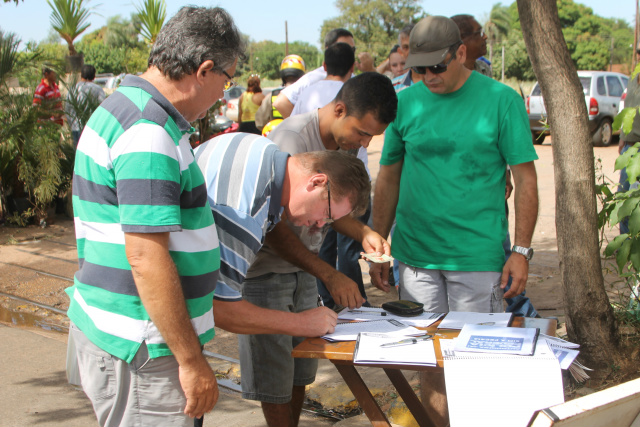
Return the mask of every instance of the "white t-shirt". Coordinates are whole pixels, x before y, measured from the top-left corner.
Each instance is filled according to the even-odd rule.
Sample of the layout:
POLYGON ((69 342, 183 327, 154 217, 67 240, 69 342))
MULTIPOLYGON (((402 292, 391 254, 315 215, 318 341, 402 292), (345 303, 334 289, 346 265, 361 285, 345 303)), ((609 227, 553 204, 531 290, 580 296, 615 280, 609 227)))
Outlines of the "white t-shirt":
POLYGON ((300 93, 297 101, 292 111, 291 116, 301 114, 312 111, 316 109, 321 108, 330 103, 335 97, 344 84, 342 81, 326 80, 321 80, 307 87, 300 93))
POLYGON ((301 93, 304 89, 313 84, 326 78, 327 74, 323 67, 318 68, 309 72, 304 75, 292 85, 290 85, 283 89, 281 93, 294 105, 296 104, 301 93))

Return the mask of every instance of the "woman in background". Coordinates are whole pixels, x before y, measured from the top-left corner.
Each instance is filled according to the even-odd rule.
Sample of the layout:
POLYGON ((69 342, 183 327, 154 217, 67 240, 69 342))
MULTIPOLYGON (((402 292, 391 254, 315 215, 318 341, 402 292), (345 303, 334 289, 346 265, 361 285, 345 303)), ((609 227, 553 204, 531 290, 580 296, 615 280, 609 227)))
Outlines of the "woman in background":
POLYGON ((265 97, 260 86, 260 78, 256 75, 251 75, 247 83, 248 88, 242 95, 239 100, 238 107, 238 122, 240 125, 238 131, 248 133, 261 134, 255 124, 255 115, 262 102, 265 97))

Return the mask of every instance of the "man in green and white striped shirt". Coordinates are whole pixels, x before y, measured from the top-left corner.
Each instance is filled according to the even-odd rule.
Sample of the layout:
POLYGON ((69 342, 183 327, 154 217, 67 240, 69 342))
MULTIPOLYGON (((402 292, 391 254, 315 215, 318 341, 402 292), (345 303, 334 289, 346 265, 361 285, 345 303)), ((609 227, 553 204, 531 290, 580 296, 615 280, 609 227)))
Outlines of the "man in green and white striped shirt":
POLYGON ((80 269, 75 276, 74 285, 66 290, 71 300, 68 315, 72 321, 71 334, 75 344, 82 385, 93 404, 100 425, 186 425, 193 425, 192 417, 200 417, 216 404, 218 393, 215 376, 201 352, 201 346, 214 337, 212 303, 220 262, 218 240, 202 174, 195 161, 188 139, 191 128, 189 122, 201 118, 229 85, 244 46, 233 20, 223 9, 184 7, 163 27, 150 53, 149 68, 141 77, 127 76, 118 90, 95 111, 82 134, 77 150, 73 186, 73 202, 80 269))

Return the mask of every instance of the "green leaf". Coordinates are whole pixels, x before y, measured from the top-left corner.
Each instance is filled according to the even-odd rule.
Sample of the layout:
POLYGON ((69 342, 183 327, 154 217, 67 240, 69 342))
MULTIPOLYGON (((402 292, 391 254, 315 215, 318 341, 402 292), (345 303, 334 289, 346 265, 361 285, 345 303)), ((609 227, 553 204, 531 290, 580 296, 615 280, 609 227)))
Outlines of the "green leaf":
POLYGON ((635 78, 640 72, 640 63, 638 63, 633 71, 631 75, 631 79, 635 78))
POLYGON ((609 221, 612 226, 616 224, 620 221, 622 217, 619 216, 619 211, 622 206, 624 202, 622 201, 617 201, 613 203, 613 208, 610 214, 609 221))
POLYGON ((620 170, 628 166, 632 156, 634 156, 638 151, 638 147, 635 146, 631 147, 616 159, 615 163, 615 167, 614 170, 620 170))
POLYGON ((627 263, 629 259, 629 255, 631 250, 632 241, 628 239, 624 241, 624 242, 620 248, 617 252, 616 257, 616 261, 618 268, 619 272, 622 272, 623 268, 627 263))
POLYGON ((639 232, 640 234, 640 209, 637 208, 633 210, 633 211, 629 217, 629 226, 630 234, 634 236, 636 236, 639 232))
POLYGON ((605 256, 610 256, 626 241, 629 236, 630 235, 625 233, 617 236, 608 244, 605 250, 605 256))
POLYGON ((640 240, 636 239, 634 239, 631 245, 631 249, 629 255, 629 259, 631 262, 634 270, 639 271, 640 269, 640 240))
POLYGON ((622 131, 626 134, 627 134, 631 133, 633 125, 633 122, 635 118, 638 111, 638 109, 636 108, 632 108, 624 117, 622 121, 622 131))
POLYGON ((638 176, 640 176, 640 156, 633 156, 630 161, 626 168, 627 173, 628 177, 630 183, 633 183, 637 181, 638 176))
POLYGON ((636 197, 632 197, 624 201, 621 207, 618 212, 618 216, 621 220, 629 216, 631 213, 636 207, 640 201, 640 198, 636 197))
MULTIPOLYGON (((628 116, 635 117, 637 111, 637 107, 626 107, 616 115, 613 122, 612 127, 614 130, 618 130, 622 128, 624 123, 628 116)), ((628 131, 624 133, 629 133, 628 131)), ((633 121, 633 118, 630 120, 633 121)))

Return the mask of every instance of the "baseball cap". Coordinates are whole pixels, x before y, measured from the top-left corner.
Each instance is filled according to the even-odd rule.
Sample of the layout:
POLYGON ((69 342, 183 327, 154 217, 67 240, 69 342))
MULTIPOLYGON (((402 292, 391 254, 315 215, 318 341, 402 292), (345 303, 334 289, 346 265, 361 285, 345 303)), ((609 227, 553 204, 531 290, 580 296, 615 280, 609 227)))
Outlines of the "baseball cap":
POLYGON ((433 66, 442 63, 450 47, 461 40, 459 29, 454 21, 444 16, 430 16, 419 21, 410 33, 409 50, 409 54, 405 65, 405 69, 415 66, 433 66))

